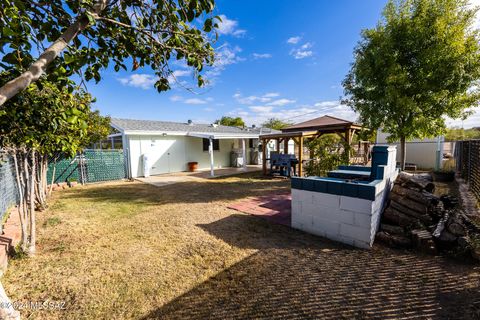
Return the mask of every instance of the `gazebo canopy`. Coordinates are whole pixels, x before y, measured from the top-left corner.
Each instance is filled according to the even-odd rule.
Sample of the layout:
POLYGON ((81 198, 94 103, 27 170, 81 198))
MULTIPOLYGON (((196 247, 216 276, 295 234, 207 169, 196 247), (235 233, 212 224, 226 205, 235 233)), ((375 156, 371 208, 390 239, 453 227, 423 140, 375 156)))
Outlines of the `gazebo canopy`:
POLYGON ((303 131, 318 131, 324 133, 328 133, 343 132, 347 129, 351 129, 358 130, 362 128, 361 125, 355 123, 351 121, 345 120, 331 116, 327 115, 320 117, 306 121, 301 123, 295 124, 286 128, 282 129, 282 132, 303 131))
MULTIPOLYGON (((302 164, 302 153, 304 141, 305 138, 318 138, 324 134, 335 133, 341 136, 349 144, 351 143, 352 137, 355 131, 363 129, 361 125, 354 122, 327 115, 321 117, 309 120, 301 123, 295 124, 283 129, 281 129, 282 133, 260 135, 260 139, 264 142, 264 146, 270 140, 277 140, 277 151, 279 151, 279 145, 283 140, 285 147, 285 153, 288 153, 288 142, 291 138, 295 143, 299 145, 299 159, 300 164, 299 169, 299 175, 301 176, 303 172, 301 162, 302 164)), ((263 148, 263 170, 266 174, 266 159, 265 148, 263 148)))

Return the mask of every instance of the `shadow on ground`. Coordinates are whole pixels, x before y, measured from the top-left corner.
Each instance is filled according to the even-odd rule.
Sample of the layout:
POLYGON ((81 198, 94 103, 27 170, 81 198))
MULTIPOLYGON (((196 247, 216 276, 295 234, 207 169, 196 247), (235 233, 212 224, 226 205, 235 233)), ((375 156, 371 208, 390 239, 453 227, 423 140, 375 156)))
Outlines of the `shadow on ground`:
POLYGON ((202 203, 216 201, 231 201, 241 199, 250 196, 289 191, 289 181, 267 179, 259 177, 257 172, 230 177, 221 177, 213 179, 205 179, 205 181, 193 181, 183 182, 162 186, 155 186, 135 181, 131 182, 107 184, 90 185, 88 188, 79 188, 64 194, 63 198, 69 198, 93 200, 104 202, 110 201, 132 203, 139 203, 149 205, 154 205, 174 203, 202 203))
POLYGON ((379 246, 371 251, 359 250, 279 226, 273 228, 285 228, 285 233, 275 232, 271 236, 237 237, 233 226, 243 225, 247 229, 261 223, 258 218, 244 215, 232 215, 221 220, 200 227, 233 246, 258 249, 256 253, 229 268, 167 304, 147 315, 143 319, 250 319, 254 318, 293 319, 317 318, 330 319, 480 319, 480 282, 479 270, 468 264, 460 264, 440 257, 420 256, 406 252, 394 251, 379 246))

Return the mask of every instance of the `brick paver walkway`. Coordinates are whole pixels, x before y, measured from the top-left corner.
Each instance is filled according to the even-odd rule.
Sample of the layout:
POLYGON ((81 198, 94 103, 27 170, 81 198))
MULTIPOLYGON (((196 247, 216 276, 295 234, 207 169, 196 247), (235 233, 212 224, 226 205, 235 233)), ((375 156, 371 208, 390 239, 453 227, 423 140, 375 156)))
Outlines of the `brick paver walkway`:
POLYGON ((228 208, 252 215, 261 217, 272 222, 288 226, 291 226, 291 193, 286 194, 273 194, 254 197, 250 197, 240 202, 228 206, 228 208))

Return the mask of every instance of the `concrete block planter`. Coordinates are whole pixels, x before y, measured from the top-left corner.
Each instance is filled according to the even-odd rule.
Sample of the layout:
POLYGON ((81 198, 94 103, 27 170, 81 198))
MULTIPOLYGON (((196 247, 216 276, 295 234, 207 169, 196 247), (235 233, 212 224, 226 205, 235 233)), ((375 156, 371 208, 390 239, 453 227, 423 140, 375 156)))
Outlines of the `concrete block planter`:
POLYGON ((375 146, 373 150, 372 167, 348 166, 342 166, 327 178, 314 177, 300 178, 293 177, 291 182, 292 190, 292 227, 314 234, 361 248, 370 248, 373 244, 375 235, 379 227, 380 218, 387 196, 398 173, 396 166, 396 148, 391 146, 375 146), (356 175, 359 179, 352 181, 356 175))

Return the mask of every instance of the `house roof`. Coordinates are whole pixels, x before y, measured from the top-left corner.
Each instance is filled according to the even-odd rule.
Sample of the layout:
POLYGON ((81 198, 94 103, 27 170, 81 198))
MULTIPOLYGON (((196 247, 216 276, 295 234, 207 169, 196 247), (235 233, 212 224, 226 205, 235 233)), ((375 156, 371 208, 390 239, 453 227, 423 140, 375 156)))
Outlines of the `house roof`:
POLYGON ((262 133, 274 133, 279 131, 266 128, 241 128, 228 126, 207 124, 171 122, 167 121, 145 120, 111 118, 111 125, 125 134, 168 134, 187 135, 199 137, 205 137, 214 136, 214 138, 221 137, 255 137, 262 133))
POLYGON ((327 115, 320 117, 303 122, 290 126, 281 130, 284 132, 294 131, 311 130, 318 130, 336 128, 346 128, 350 127, 357 128, 361 128, 361 125, 354 122, 327 115))

